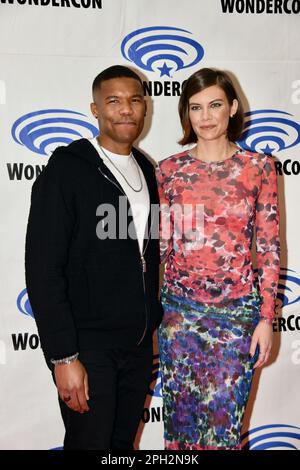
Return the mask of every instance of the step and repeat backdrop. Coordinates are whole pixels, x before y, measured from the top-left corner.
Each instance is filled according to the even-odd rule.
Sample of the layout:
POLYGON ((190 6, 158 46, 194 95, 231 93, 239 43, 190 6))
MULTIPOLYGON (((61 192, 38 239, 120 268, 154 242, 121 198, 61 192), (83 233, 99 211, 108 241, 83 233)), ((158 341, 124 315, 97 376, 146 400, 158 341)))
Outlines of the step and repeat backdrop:
MULTIPOLYGON (((56 449, 62 446, 64 432, 52 379, 44 361, 37 330, 25 287, 24 264, 24 243, 32 184, 45 165, 54 148, 82 137, 90 138, 98 134, 95 120, 89 110, 92 80, 102 69, 114 64, 123 64, 134 68, 142 76, 149 111, 144 131, 137 145, 151 158, 158 161, 181 150, 177 142, 181 135, 177 106, 183 82, 196 70, 206 66, 224 69, 230 73, 241 94, 246 112, 246 128, 239 144, 246 148, 264 152, 274 156, 279 180, 282 254, 276 317, 274 322, 275 342, 272 358, 267 367, 256 374, 244 426, 243 445, 250 449, 300 449, 300 244, 299 240, 300 222, 300 0, 163 0, 0 0, 0 169, 1 245, 0 275, 0 449, 56 449)), ((163 409, 157 349, 153 359, 153 374, 136 442, 140 449, 163 449, 163 409)))

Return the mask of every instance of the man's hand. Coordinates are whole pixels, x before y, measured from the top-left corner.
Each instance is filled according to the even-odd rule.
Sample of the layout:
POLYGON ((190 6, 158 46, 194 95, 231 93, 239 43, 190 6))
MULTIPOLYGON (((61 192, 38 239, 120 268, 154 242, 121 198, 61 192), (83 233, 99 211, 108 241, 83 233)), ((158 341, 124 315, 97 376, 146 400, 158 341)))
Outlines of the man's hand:
POLYGON ((66 403, 68 407, 77 412, 82 413, 89 411, 89 407, 86 400, 89 400, 88 377, 87 373, 83 365, 79 360, 76 360, 69 364, 57 364, 54 371, 56 384, 60 398, 66 403))

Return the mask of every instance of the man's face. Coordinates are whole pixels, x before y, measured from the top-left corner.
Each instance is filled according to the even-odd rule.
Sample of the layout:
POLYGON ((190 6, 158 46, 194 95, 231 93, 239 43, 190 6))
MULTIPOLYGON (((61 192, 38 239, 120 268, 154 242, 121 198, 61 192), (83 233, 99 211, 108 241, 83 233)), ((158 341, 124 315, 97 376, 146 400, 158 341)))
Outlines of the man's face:
POLYGON ((91 104, 92 113, 97 116, 100 130, 100 142, 110 150, 118 153, 117 149, 121 146, 127 145, 131 146, 140 134, 143 128, 146 109, 146 105, 141 84, 133 78, 122 77, 108 80, 102 82, 100 87, 94 94, 94 103, 91 104))

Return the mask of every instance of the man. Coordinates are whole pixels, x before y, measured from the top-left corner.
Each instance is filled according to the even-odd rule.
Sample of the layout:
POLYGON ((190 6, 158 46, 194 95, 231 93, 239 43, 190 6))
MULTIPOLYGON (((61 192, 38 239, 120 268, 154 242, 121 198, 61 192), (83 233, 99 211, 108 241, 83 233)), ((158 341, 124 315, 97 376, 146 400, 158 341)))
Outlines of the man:
POLYGON ((158 218, 155 209, 159 205, 154 169, 142 153, 132 147, 143 128, 146 111, 142 82, 138 75, 126 67, 117 65, 106 69, 95 78, 93 85, 93 101, 90 109, 98 122, 101 134, 94 140, 82 139, 55 150, 43 172, 34 183, 26 240, 26 281, 29 298, 36 320, 45 357, 52 370, 59 395, 59 403, 66 431, 64 449, 132 449, 151 375, 152 365, 152 333, 160 322, 161 312, 158 300, 158 280, 159 250, 157 232, 158 218))

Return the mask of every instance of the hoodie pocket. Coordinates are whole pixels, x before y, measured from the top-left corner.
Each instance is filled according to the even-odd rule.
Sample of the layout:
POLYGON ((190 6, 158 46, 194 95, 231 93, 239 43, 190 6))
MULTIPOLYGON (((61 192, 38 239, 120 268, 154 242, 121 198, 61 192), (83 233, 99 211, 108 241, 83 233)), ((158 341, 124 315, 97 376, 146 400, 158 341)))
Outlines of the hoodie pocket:
POLYGON ((126 325, 128 320, 124 314, 124 306, 128 301, 128 299, 124 299, 124 292, 122 296, 122 287, 120 277, 117 271, 113 275, 109 270, 101 269, 101 267, 89 266, 86 270, 88 288, 89 308, 88 316, 92 319, 97 321, 98 327, 111 329, 117 325, 123 326, 124 321, 126 325))

